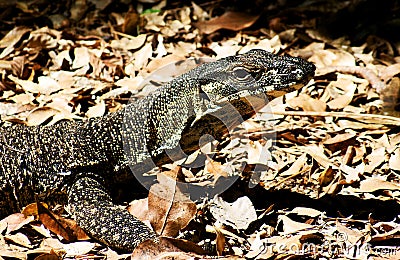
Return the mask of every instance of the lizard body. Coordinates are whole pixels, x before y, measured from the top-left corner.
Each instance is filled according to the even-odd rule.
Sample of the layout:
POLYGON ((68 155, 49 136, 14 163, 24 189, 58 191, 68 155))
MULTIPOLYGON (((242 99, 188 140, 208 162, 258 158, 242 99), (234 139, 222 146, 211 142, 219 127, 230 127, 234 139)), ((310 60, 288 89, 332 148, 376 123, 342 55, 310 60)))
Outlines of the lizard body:
POLYGON ((246 99, 250 97, 264 95, 270 99, 299 88, 308 82, 314 74, 315 66, 299 58, 275 55, 263 50, 253 50, 244 54, 232 56, 202 65, 176 78, 146 97, 128 105, 122 110, 97 118, 93 118, 80 122, 66 121, 50 126, 29 127, 18 125, 0 128, 0 217, 10 213, 20 211, 22 207, 36 200, 65 204, 78 224, 91 236, 105 244, 118 249, 131 250, 144 240, 156 238, 156 234, 144 224, 114 203, 119 185, 136 182, 134 176, 139 176, 154 167, 173 160, 184 152, 188 153, 198 148, 198 141, 203 134, 210 134, 218 138, 222 137, 225 128, 234 126, 254 114, 255 109, 246 99))

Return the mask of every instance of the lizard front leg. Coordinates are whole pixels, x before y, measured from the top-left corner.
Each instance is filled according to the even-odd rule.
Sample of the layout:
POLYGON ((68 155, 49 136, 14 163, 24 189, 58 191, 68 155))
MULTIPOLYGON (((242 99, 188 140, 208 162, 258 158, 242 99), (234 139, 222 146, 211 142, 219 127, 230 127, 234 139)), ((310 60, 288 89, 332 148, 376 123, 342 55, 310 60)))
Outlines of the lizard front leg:
POLYGON ((133 216, 127 211, 113 204, 110 196, 103 185, 93 177, 82 177, 73 184, 68 195, 68 202, 71 213, 80 227, 84 229, 89 235, 101 242, 113 248, 131 251, 141 242, 150 239, 156 239, 157 235, 148 227, 142 222, 133 216))

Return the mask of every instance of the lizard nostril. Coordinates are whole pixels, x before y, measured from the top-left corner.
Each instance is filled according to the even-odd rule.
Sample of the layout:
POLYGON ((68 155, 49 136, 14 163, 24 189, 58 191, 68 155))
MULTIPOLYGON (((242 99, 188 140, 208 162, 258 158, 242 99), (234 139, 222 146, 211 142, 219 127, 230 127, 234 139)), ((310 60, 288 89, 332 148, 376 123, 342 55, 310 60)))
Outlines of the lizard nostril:
POLYGON ((293 73, 294 75, 297 80, 301 80, 304 76, 304 72, 300 69, 294 69, 296 70, 292 71, 292 75, 293 73))

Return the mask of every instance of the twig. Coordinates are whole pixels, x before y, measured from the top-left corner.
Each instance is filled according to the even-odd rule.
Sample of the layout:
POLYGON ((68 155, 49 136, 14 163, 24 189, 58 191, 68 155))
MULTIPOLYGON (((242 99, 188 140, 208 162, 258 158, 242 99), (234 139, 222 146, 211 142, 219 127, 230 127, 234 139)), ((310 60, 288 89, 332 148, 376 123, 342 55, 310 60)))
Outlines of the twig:
POLYGON ((270 111, 272 112, 262 112, 265 113, 278 115, 293 116, 306 116, 319 117, 331 117, 350 118, 358 120, 372 120, 370 119, 380 120, 380 124, 400 125, 400 118, 390 116, 373 114, 357 114, 341 112, 323 112, 301 111, 274 111, 276 112, 270 111))

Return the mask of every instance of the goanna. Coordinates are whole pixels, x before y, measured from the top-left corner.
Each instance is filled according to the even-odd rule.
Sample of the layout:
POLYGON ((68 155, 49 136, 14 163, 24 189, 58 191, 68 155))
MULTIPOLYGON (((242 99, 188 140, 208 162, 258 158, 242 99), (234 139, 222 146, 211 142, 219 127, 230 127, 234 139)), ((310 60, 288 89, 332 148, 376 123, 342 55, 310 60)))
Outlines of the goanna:
POLYGON ((122 193, 131 193, 135 182, 134 176, 143 173, 155 165, 159 165, 173 157, 169 156, 179 147, 184 151, 191 151, 197 148, 200 135, 207 133, 221 137, 222 126, 236 123, 241 121, 228 121, 236 115, 245 119, 254 114, 254 109, 245 100, 252 96, 262 96, 267 100, 302 87, 313 77, 315 69, 314 65, 300 58, 275 55, 263 50, 256 49, 243 54, 232 56, 202 65, 174 79, 146 97, 128 105, 123 109, 105 116, 81 121, 63 121, 51 126, 28 127, 21 125, 0 128, 0 217, 19 211, 29 203, 36 201, 54 202, 66 205, 74 219, 89 235, 100 242, 117 249, 132 250, 141 242, 148 239, 156 239, 157 235, 143 223, 116 204, 120 201, 121 188, 127 188, 122 193), (227 104, 231 104, 230 110, 224 111, 224 120, 207 116, 221 109, 227 104))

